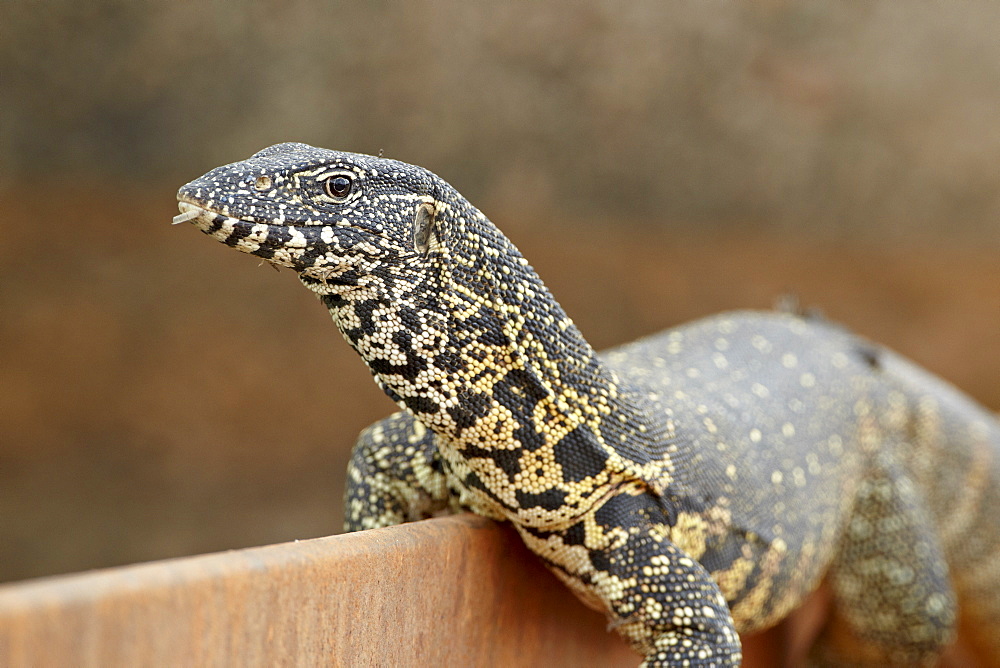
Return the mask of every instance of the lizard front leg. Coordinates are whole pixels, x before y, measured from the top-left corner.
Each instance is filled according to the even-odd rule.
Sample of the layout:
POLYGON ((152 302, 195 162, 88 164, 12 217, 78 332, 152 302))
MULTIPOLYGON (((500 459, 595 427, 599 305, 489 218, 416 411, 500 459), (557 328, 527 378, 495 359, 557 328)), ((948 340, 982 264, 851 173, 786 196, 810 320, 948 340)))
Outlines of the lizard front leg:
POLYGON ((644 666, 739 666, 742 657, 739 637, 721 590, 701 564, 670 541, 668 524, 662 509, 641 485, 627 485, 603 504, 566 529, 549 531, 517 527, 528 547, 544 559, 547 564, 585 603, 608 613, 612 619, 611 626, 645 656, 644 666))
POLYGON ((457 511, 455 498, 449 490, 443 464, 435 442, 435 436, 410 414, 399 412, 370 426, 359 435, 348 468, 345 496, 345 531, 356 531, 382 527, 425 518, 447 511, 457 511))

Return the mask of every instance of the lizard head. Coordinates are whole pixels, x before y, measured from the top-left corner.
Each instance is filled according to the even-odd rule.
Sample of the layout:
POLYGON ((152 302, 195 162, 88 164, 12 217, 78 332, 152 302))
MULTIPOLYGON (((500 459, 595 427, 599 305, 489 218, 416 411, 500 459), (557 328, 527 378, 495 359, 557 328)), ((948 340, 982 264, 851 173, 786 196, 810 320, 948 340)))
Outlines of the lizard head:
POLYGON ((441 252, 440 210, 462 198, 428 170, 393 160, 311 147, 300 143, 286 143, 269 147, 243 161, 222 166, 183 186, 178 193, 180 214, 174 219, 177 223, 190 221, 206 233, 229 246, 264 259, 273 264, 293 268, 310 288, 321 294, 334 293, 347 297, 358 288, 374 288, 378 278, 390 271, 396 279, 409 273, 426 274, 427 265, 441 252), (453 193, 448 204, 438 201, 438 192, 453 193))

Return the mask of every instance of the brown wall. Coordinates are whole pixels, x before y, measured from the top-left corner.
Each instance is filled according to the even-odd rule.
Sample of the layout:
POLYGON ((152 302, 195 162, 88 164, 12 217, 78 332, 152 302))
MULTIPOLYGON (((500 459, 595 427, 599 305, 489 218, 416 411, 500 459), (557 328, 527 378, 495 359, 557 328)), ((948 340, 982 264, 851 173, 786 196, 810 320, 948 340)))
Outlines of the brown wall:
POLYGON ((170 228, 176 186, 216 165, 239 159, 270 143, 289 140, 386 155, 426 165, 456 185, 514 238, 595 344, 602 347, 724 308, 768 306, 785 291, 930 366, 995 408, 1000 408, 1000 123, 1000 8, 984 0, 959 3, 735 3, 725 2, 525 4, 292 2, 271 10, 262 3, 12 2, 4 5, 0 48, 0 580, 331 533, 338 529, 345 454, 359 428, 392 410, 314 299, 286 272, 278 274, 185 228, 170 228))

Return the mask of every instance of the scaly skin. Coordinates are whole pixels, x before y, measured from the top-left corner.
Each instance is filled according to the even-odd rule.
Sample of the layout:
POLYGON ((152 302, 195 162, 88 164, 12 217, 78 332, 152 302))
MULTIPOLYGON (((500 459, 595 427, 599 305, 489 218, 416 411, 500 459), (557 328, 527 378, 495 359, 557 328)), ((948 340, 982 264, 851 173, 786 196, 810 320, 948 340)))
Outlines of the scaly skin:
POLYGON ((830 325, 789 314, 732 313, 689 325, 597 355, 517 250, 488 219, 438 176, 398 161, 282 143, 187 184, 179 191, 181 217, 229 246, 294 270, 330 311, 340 330, 370 368, 379 386, 404 409, 362 433, 348 467, 347 530, 381 527, 461 508, 514 524, 527 546, 586 603, 607 613, 613 628, 645 655, 644 665, 730 666, 740 664, 739 633, 775 625, 828 577, 835 607, 810 656, 817 665, 932 665, 954 636, 960 614, 966 642, 985 657, 1000 656, 1000 524, 994 511, 1000 498, 1000 423, 953 389, 898 357, 830 325))

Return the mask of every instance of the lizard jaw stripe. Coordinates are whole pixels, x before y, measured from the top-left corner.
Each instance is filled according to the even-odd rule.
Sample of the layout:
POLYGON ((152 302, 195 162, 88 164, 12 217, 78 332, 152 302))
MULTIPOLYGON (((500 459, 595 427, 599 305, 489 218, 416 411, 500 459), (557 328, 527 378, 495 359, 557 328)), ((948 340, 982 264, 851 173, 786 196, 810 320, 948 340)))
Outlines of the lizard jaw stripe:
POLYGON ((299 271, 323 262, 317 260, 327 253, 316 254, 315 250, 332 250, 337 255, 341 255, 353 245, 350 240, 340 238, 331 226, 303 226, 262 223, 243 220, 189 202, 179 201, 178 208, 182 212, 173 218, 173 224, 190 222, 203 232, 223 243, 238 250, 299 271), (309 260, 303 258, 308 250, 312 250, 309 260))

